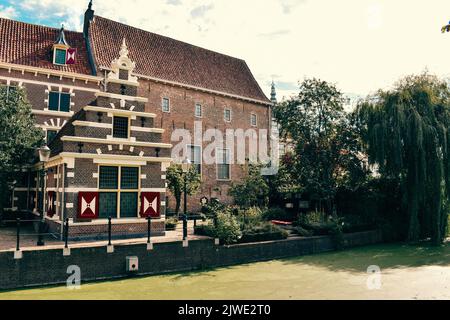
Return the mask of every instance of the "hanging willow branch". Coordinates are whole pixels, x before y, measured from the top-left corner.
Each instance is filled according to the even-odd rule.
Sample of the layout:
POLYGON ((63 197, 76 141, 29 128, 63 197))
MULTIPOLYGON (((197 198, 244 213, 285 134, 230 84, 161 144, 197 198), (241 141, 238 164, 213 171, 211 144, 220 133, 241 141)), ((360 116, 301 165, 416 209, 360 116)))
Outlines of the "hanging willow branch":
POLYGON ((446 235, 447 219, 449 212, 450 186, 450 95, 448 85, 434 76, 427 74, 407 77, 402 80, 390 91, 380 91, 374 96, 367 99, 358 106, 357 113, 364 128, 363 133, 363 138, 370 162, 378 166, 380 174, 386 177, 397 179, 400 184, 404 201, 403 209, 409 220, 408 233, 408 240, 412 242, 430 238, 436 244, 442 243, 446 235))

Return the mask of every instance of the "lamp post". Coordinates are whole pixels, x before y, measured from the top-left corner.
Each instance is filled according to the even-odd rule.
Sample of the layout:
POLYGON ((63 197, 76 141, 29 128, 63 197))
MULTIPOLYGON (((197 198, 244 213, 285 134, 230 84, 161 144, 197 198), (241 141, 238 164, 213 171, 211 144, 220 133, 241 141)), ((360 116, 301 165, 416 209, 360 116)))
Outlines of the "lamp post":
POLYGON ((49 159, 51 151, 48 146, 45 146, 38 149, 39 157, 39 159, 42 165, 42 170, 40 176, 41 177, 43 176, 44 181, 40 183, 41 187, 42 201, 42 207, 40 211, 40 215, 39 230, 37 245, 39 246, 43 246, 45 245, 42 232, 43 232, 45 223, 45 217, 44 213, 45 207, 45 189, 46 177, 45 164, 49 159))
POLYGON ((187 158, 182 162, 182 169, 184 177, 184 207, 183 226, 183 240, 186 240, 187 236, 187 175, 190 169, 191 165, 191 161, 187 158))

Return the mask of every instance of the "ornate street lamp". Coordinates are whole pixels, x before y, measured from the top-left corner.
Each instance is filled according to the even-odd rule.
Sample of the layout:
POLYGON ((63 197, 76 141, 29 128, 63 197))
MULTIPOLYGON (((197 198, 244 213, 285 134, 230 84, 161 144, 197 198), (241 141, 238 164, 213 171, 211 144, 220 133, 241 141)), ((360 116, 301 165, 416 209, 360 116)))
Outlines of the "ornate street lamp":
POLYGON ((40 177, 44 176, 43 177, 43 182, 44 183, 40 182, 41 187, 42 203, 42 207, 40 211, 40 216, 39 231, 37 245, 40 246, 44 246, 45 244, 43 238, 43 234, 45 222, 45 217, 44 213, 45 207, 45 188, 46 178, 45 163, 49 160, 51 152, 50 148, 49 147, 45 145, 45 146, 38 149, 39 157, 40 163, 41 161, 42 167, 40 177))
POLYGON ((187 236, 187 175, 191 167, 191 162, 187 157, 182 163, 182 169, 184 176, 184 205, 183 226, 183 240, 186 240, 187 236))

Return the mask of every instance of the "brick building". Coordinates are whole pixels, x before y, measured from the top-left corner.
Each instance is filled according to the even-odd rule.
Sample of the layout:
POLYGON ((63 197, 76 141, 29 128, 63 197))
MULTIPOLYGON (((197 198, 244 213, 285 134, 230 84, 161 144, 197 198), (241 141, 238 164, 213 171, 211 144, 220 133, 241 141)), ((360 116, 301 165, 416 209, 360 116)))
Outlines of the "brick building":
POLYGON ((46 211, 50 226, 60 231, 60 221, 68 216, 79 229, 80 235, 98 233, 105 224, 105 217, 110 214, 117 218, 113 226, 119 232, 141 234, 143 222, 142 203, 152 203, 156 193, 161 215, 154 220, 156 230, 162 231, 165 207, 174 207, 173 199, 166 197, 165 171, 170 162, 186 156, 196 165, 202 176, 202 186, 197 196, 190 198, 189 205, 190 210, 199 209, 201 197, 216 198, 226 202, 232 202, 227 192, 231 184, 241 179, 245 173, 245 167, 230 160, 237 151, 223 148, 213 151, 224 160, 213 164, 204 163, 202 155, 210 142, 194 141, 183 146, 183 154, 175 160, 169 148, 179 142, 172 139, 172 135, 178 128, 194 132, 194 123, 203 130, 216 129, 225 134, 227 129, 271 130, 270 103, 255 80, 245 61, 132 27, 95 15, 91 3, 85 14, 84 31, 78 33, 4 19, 0 19, 0 83, 11 87, 20 85, 26 89, 38 125, 46 132, 47 140, 52 152, 50 161, 46 165, 47 179, 43 182, 36 173, 37 166, 29 169, 30 174, 19 180, 12 196, 11 210, 23 210, 46 211), (82 209, 96 202, 101 209, 82 217, 82 209), (122 179, 132 179, 137 188, 121 190, 122 179), (116 212, 105 205, 100 198, 115 199, 116 212), (44 197, 37 191, 44 183, 46 191, 44 197), (102 184, 107 184, 112 183, 102 192, 102 184))

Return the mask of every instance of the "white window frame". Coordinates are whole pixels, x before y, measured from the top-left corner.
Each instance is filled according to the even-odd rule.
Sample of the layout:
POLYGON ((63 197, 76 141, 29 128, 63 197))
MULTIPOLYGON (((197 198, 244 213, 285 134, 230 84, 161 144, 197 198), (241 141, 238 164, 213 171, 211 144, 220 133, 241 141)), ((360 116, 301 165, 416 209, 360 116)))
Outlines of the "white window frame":
POLYGON ((69 48, 61 46, 55 46, 53 50, 53 64, 55 65, 62 66, 66 66, 67 64, 67 51, 69 48), (56 60, 56 54, 57 50, 65 51, 65 63, 63 64, 57 63, 56 60))
POLYGON ((228 123, 232 122, 232 109, 230 108, 224 108, 224 121, 228 123), (226 111, 229 111, 230 115, 230 119, 228 119, 230 120, 226 119, 226 111))
POLYGON ((170 113, 171 111, 171 107, 170 98, 164 97, 161 100, 161 109, 163 113, 170 113), (164 110, 164 100, 167 100, 168 102, 168 110, 164 110))
POLYGON ((198 118, 202 118, 203 116, 203 109, 202 104, 198 103, 196 103, 194 107, 194 116, 198 118), (199 107, 200 113, 198 116, 197 112, 197 107, 199 107))
POLYGON ((253 127, 257 127, 258 125, 258 118, 256 113, 251 113, 250 118, 250 125, 253 127), (253 121, 253 116, 255 120, 255 124, 253 124, 252 119, 253 121))
POLYGON ((228 151, 229 158, 229 162, 230 162, 231 156, 231 149, 227 148, 216 148, 216 180, 219 181, 230 181, 232 180, 231 175, 232 177, 231 170, 231 163, 228 163, 229 169, 229 175, 228 179, 225 179, 219 178, 219 164, 217 157, 219 149, 223 151, 226 150, 228 151))

